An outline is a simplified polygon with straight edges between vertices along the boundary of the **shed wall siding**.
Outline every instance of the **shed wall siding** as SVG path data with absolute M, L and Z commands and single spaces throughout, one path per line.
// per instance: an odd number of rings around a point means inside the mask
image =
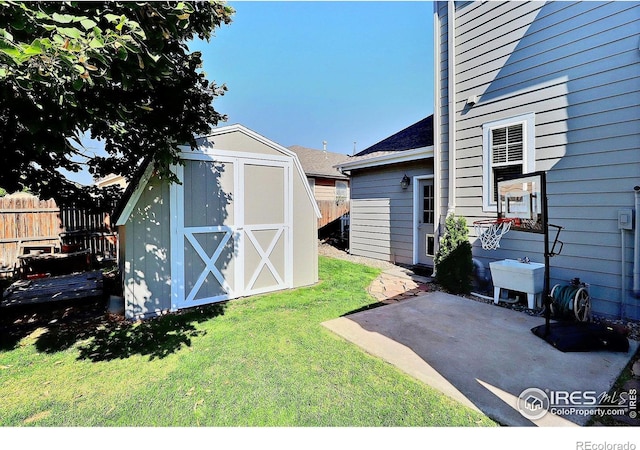
M 270 146 L 242 133 L 232 131 L 227 133 L 226 133 L 204 138 L 206 143 L 203 147 L 203 150 L 213 151 L 214 149 L 225 150 L 232 150 L 236 152 L 243 152 L 277 156 L 282 157 L 282 153 Z
M 293 257 L 294 261 L 293 270 L 293 287 L 299 287 L 313 284 L 318 281 L 318 262 L 317 219 L 313 206 L 305 190 L 305 184 L 308 183 L 306 177 L 302 178 L 296 170 L 293 170 L 293 190 L 294 200 L 293 223 Z
M 409 177 L 433 174 L 433 159 L 416 162 L 399 164 L 376 168 L 353 171 L 351 175 L 350 238 L 350 250 L 351 254 L 404 264 L 413 264 L 413 205 L 412 188 L 403 190 L 399 184 L 405 174 Z
M 154 176 L 146 186 L 126 224 L 124 253 L 125 251 L 123 279 L 126 309 L 125 313 L 127 318 L 145 318 L 170 309 L 171 303 L 171 274 L 169 186 Z
M 482 124 L 527 113 L 535 113 L 535 170 L 546 170 L 550 223 L 565 227 L 560 237 L 564 244 L 562 254 L 551 259 L 551 285 L 578 277 L 589 284 L 594 312 L 616 317 L 621 314 L 622 252 L 625 256 L 626 316 L 640 319 L 640 302 L 631 296 L 632 253 L 632 232 L 627 232 L 625 249 L 621 248 L 621 233 L 617 225 L 617 210 L 634 206 L 633 187 L 640 182 L 640 54 L 637 47 L 640 36 L 640 4 L 636 2 L 475 2 L 458 6 L 456 13 L 456 150 L 456 213 L 467 218 L 468 222 L 496 215 L 482 210 Z M 475 255 L 485 261 L 528 256 L 534 261 L 544 261 L 541 236 L 512 231 L 503 238 L 498 252 L 483 251 L 477 241 L 474 245 Z M 476 94 L 481 100 L 470 108 L 465 99 Z M 437 11 L 446 13 L 446 5 L 437 5 Z M 446 46 L 441 27 L 441 47 Z M 443 161 L 450 156 L 444 151 Z

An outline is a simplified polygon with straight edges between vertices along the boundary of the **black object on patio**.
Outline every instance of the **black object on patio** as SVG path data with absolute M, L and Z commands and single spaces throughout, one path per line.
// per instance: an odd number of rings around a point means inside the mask
M 582 352 L 604 350 L 620 352 L 627 352 L 629 349 L 629 343 L 626 337 L 612 328 L 601 324 L 581 322 L 558 322 L 554 323 L 548 323 L 535 327 L 531 330 L 534 334 L 547 342 L 554 347 L 563 352 Z

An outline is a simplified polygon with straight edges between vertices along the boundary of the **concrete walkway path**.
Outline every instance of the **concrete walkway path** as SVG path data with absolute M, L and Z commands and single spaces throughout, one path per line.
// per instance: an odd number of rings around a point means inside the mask
M 518 411 L 518 396 L 527 389 L 536 388 L 546 392 L 578 392 L 592 391 L 598 394 L 607 393 L 638 348 L 638 342 L 630 340 L 631 348 L 627 353 L 605 352 L 567 353 L 561 352 L 533 334 L 530 329 L 543 323 L 543 319 L 508 309 L 435 291 L 421 294 L 409 299 L 345 316 L 323 323 L 330 330 L 460 402 L 485 414 L 503 425 L 522 426 L 559 426 L 584 425 L 590 418 L 578 412 L 556 415 L 548 413 L 540 419 L 530 420 Z M 379 286 L 383 286 L 387 295 L 400 285 L 413 286 L 405 277 L 386 273 L 378 281 Z M 414 290 L 420 290 L 420 283 L 408 277 L 416 286 Z M 372 285 L 372 293 L 378 288 Z

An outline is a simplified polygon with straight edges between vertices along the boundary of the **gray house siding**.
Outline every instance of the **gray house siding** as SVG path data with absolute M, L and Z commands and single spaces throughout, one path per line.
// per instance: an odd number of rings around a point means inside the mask
M 560 237 L 564 244 L 562 254 L 551 259 L 551 284 L 565 283 L 576 276 L 589 284 L 594 313 L 640 319 L 640 301 L 631 296 L 632 255 L 632 232 L 626 232 L 624 249 L 617 221 L 618 209 L 634 207 L 633 186 L 640 184 L 640 35 L 640 4 L 636 2 L 473 2 L 455 5 L 455 149 L 448 145 L 448 128 L 441 123 L 442 163 L 455 151 L 455 212 L 471 221 L 495 216 L 495 212 L 483 207 L 483 124 L 531 113 L 535 116 L 535 171 L 546 171 L 550 223 L 564 227 Z M 475 241 L 474 255 L 486 263 L 493 260 L 528 256 L 534 261 L 544 261 L 542 236 L 520 232 L 510 232 L 502 239 L 499 251 L 483 251 Z M 440 28 L 437 34 L 441 61 L 437 83 L 441 91 L 436 109 L 442 115 L 448 100 L 443 68 L 447 46 L 447 4 L 437 4 L 436 10 Z M 474 105 L 467 104 L 467 99 L 475 94 L 480 100 Z M 627 296 L 621 299 L 623 273 Z M 627 265 L 621 268 L 623 251 Z
M 376 168 L 353 170 L 351 176 L 350 248 L 351 254 L 404 264 L 413 264 L 413 197 L 411 188 L 403 190 L 399 184 L 405 173 L 409 178 L 433 174 L 433 160 L 429 159 L 414 162 L 397 164 Z

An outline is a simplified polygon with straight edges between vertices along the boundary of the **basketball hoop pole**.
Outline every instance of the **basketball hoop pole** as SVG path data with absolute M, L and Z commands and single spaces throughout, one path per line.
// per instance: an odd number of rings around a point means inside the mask
M 541 202 L 541 206 L 543 214 L 544 250 L 544 258 L 545 262 L 543 295 L 545 311 L 545 337 L 548 336 L 550 329 L 551 301 L 549 288 L 550 284 L 550 259 L 551 255 L 549 249 L 549 231 L 548 210 L 548 206 L 546 188 L 546 173 L 541 171 L 541 191 L 542 197 Z
M 551 304 L 552 301 L 550 293 L 550 258 L 560 253 L 562 249 L 563 243 L 557 239 L 563 227 L 557 225 L 549 224 L 548 213 L 548 204 L 546 188 L 546 172 L 541 172 L 542 196 L 543 221 L 544 239 L 544 257 L 545 261 L 544 282 L 543 294 L 544 298 L 545 316 L 545 337 L 549 336 L 550 328 Z M 550 250 L 549 239 L 550 235 L 549 230 L 550 225 L 558 230 L 557 231 L 552 248 Z M 556 244 L 561 243 L 560 250 L 556 251 Z

